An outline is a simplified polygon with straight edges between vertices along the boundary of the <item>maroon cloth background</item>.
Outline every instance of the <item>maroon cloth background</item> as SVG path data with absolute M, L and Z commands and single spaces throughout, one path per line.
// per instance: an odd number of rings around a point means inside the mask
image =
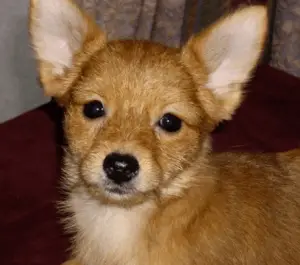
M 53 104 L 49 104 L 13 120 L 0 125 L 0 265 L 58 265 L 65 260 L 67 256 L 66 251 L 69 245 L 67 239 L 63 234 L 55 208 L 55 202 L 59 197 L 58 188 L 61 151 L 60 146 L 63 142 L 60 126 L 61 118 L 61 111 Z M 218 151 L 232 150 L 237 151 L 282 151 L 300 146 L 300 80 L 267 66 L 263 66 L 258 69 L 255 77 L 247 89 L 247 98 L 231 122 L 225 123 L 216 130 L 213 143 L 214 149 Z
M 241 5 L 248 4 L 246 5 L 255 4 L 267 4 L 269 0 L 232 0 L 231 2 L 231 6 L 236 7 L 240 6 Z

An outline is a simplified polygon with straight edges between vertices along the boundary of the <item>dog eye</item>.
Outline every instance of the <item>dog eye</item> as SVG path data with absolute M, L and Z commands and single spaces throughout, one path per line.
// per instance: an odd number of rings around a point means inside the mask
M 181 119 L 180 119 L 174 115 L 169 113 L 167 113 L 159 120 L 158 125 L 164 130 L 168 132 L 176 132 L 180 130 L 182 125 L 182 123 Z
M 103 104 L 99 101 L 95 100 L 90 102 L 89 102 L 84 105 L 83 109 L 83 113 L 87 118 L 91 119 L 95 119 L 101 117 L 105 115 L 105 110 Z

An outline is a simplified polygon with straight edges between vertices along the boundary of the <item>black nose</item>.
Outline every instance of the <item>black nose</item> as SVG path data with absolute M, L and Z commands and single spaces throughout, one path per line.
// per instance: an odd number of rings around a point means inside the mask
M 116 183 L 119 184 L 130 181 L 132 179 L 138 174 L 139 168 L 139 164 L 136 158 L 130 155 L 124 154 L 114 153 L 110 153 L 112 154 L 107 155 L 103 163 L 103 168 L 108 178 L 112 180 Z

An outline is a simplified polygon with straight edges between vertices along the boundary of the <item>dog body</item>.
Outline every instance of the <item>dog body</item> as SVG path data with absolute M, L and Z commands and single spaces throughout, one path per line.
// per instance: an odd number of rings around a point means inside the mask
M 31 0 L 30 29 L 33 44 L 38 60 L 41 80 L 47 94 L 55 98 L 66 110 L 64 128 L 68 144 L 64 160 L 64 186 L 67 192 L 67 197 L 60 207 L 70 215 L 65 221 L 67 229 L 74 233 L 73 258 L 68 264 L 94 265 L 199 265 L 237 264 L 252 265 L 295 265 L 300 263 L 300 150 L 276 154 L 265 154 L 215 153 L 210 150 L 210 133 L 221 120 L 230 119 L 243 97 L 243 88 L 258 60 L 265 38 L 267 17 L 265 8 L 259 6 L 244 8 L 222 19 L 198 35 L 192 37 L 182 49 L 175 49 L 146 41 L 124 40 L 107 42 L 103 31 L 81 10 L 70 0 Z
M 299 242 L 300 235 L 299 190 L 300 186 L 299 179 L 300 150 L 280 154 L 258 155 L 224 153 L 220 154 L 212 154 L 204 170 L 197 166 L 189 173 L 191 182 L 184 185 L 191 185 L 179 198 L 164 198 L 160 201 L 148 201 L 143 204 L 128 208 L 121 208 L 112 205 L 108 206 L 92 200 L 80 188 L 72 193 L 69 201 L 79 233 L 76 238 L 76 255 L 83 264 L 211 264 L 296 264 L 300 261 Z M 177 195 L 177 187 L 173 187 L 173 192 Z

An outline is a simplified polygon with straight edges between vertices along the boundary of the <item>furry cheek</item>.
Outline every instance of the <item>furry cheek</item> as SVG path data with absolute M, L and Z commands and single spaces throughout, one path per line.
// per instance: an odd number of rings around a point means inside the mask
M 173 135 L 163 132 L 159 132 L 160 143 L 160 147 L 159 162 L 164 173 L 164 181 L 168 181 L 168 179 L 172 178 L 192 164 L 193 160 L 196 156 L 199 151 L 199 147 L 201 144 L 202 135 L 197 128 L 190 126 L 185 125 L 180 132 Z
M 71 152 L 74 157 L 75 155 L 77 159 L 82 160 L 88 153 L 92 146 L 94 141 L 99 133 L 99 132 L 103 127 L 105 123 L 105 119 L 98 119 L 94 121 L 90 121 L 86 119 L 83 115 L 83 106 L 78 104 L 73 104 L 71 103 L 68 107 L 66 111 L 64 122 L 64 130 L 66 138 L 68 141 L 68 148 Z

